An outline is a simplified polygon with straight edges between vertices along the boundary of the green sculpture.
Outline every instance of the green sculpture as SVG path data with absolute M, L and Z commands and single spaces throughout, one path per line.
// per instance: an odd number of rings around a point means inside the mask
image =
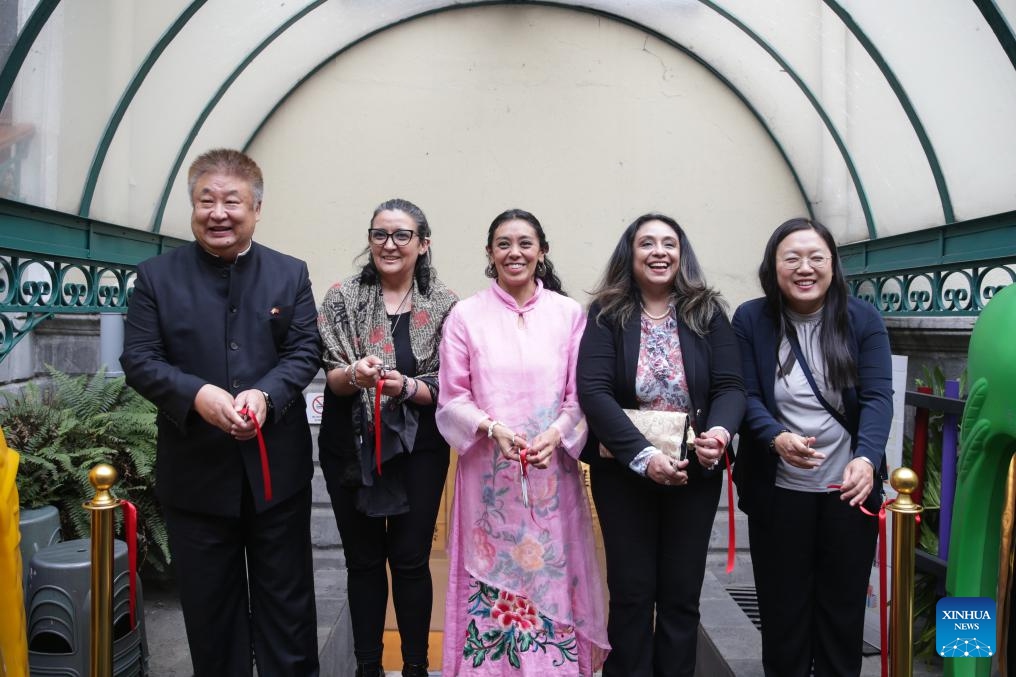
M 1006 478 L 1011 457 L 1016 450 L 1016 283 L 997 293 L 985 307 L 974 327 L 968 353 L 968 373 L 970 388 L 962 419 L 957 482 L 948 561 L 947 594 L 956 597 L 996 597 L 999 561 L 1000 527 Z M 990 677 L 991 658 L 945 659 L 945 676 L 950 677 Z

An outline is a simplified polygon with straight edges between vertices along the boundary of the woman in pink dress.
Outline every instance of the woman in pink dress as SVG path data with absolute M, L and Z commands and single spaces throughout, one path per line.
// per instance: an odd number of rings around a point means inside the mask
M 591 518 L 577 458 L 588 435 L 574 386 L 576 358 L 585 316 L 579 304 L 565 295 L 547 255 L 549 248 L 542 226 L 533 214 L 515 208 L 498 215 L 489 228 L 487 245 L 489 288 L 459 303 L 447 317 L 441 343 L 437 424 L 443 436 L 459 454 L 450 537 L 450 575 L 446 611 L 442 675 L 555 675 L 588 677 L 601 666 L 607 652 L 604 595 L 593 546 Z

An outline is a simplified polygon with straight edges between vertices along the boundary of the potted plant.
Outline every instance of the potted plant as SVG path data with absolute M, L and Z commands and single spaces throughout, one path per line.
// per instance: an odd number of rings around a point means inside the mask
M 107 379 L 103 371 L 91 376 L 70 376 L 48 366 L 51 383 L 47 388 L 29 383 L 18 393 L 1 393 L 5 402 L 0 403 L 0 423 L 10 447 L 21 454 L 17 483 L 22 511 L 53 505 L 59 510 L 61 527 L 65 538 L 85 538 L 90 533 L 90 516 L 80 505 L 93 496 L 94 490 L 88 479 L 88 471 L 100 462 L 110 463 L 117 471 L 119 479 L 113 491 L 117 497 L 131 501 L 138 507 L 139 566 L 147 567 L 149 574 L 159 577 L 166 576 L 169 559 L 168 537 L 154 490 L 154 467 L 156 442 L 155 407 L 125 385 L 123 377 Z M 118 532 L 122 538 L 122 520 L 118 517 Z

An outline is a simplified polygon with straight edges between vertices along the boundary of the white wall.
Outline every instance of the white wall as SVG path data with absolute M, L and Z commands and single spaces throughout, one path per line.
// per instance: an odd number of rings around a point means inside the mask
M 318 301 L 329 284 L 352 273 L 373 208 L 387 197 L 406 197 L 424 208 L 432 225 L 435 263 L 443 280 L 464 296 L 488 284 L 483 275 L 485 234 L 492 217 L 509 206 L 531 210 L 543 222 L 551 243 L 551 255 L 570 294 L 584 303 L 623 227 L 644 211 L 659 210 L 676 218 L 687 230 L 709 279 L 734 304 L 757 294 L 756 269 L 766 237 L 782 220 L 806 212 L 789 172 L 760 125 L 728 90 L 685 55 L 633 28 L 578 11 L 518 6 L 467 9 L 434 15 L 390 29 L 343 54 L 304 84 L 262 131 L 249 150 L 266 172 L 266 197 L 257 240 L 308 260 Z

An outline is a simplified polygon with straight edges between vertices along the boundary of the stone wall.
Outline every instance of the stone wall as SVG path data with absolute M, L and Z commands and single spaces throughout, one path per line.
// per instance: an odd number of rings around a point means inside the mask
M 915 389 L 915 380 L 923 377 L 925 367 L 932 368 L 939 366 L 947 379 L 959 379 L 965 372 L 970 338 L 976 317 L 944 317 L 900 318 L 892 317 L 886 319 L 893 353 L 909 356 L 907 390 Z

